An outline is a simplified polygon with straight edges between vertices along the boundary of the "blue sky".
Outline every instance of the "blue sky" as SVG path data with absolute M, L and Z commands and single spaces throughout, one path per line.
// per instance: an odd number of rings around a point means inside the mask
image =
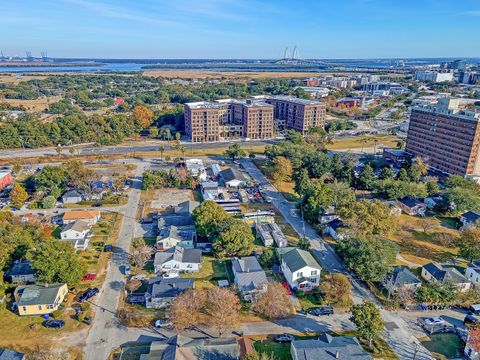
M 0 49 L 9 55 L 23 55 L 27 49 L 38 55 L 44 50 L 53 57 L 154 58 L 280 58 L 286 46 L 297 45 L 303 58 L 449 57 L 480 57 L 480 0 L 207 0 L 2 0 L 0 7 Z

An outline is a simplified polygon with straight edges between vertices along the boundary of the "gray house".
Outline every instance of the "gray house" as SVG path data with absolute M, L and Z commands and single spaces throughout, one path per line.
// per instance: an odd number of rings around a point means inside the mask
M 367 360 L 373 359 L 361 346 L 355 337 L 339 336 L 333 337 L 327 334 L 324 334 L 316 340 L 295 340 L 291 342 L 291 355 L 293 360 L 323 360 L 344 359 Z
M 191 360 L 235 360 L 240 359 L 240 349 L 236 337 L 224 338 L 201 338 L 193 339 L 181 335 L 177 335 L 170 338 L 166 341 L 153 341 L 150 346 L 149 354 L 145 354 L 141 355 L 140 360 L 172 360 L 176 359 Z
M 36 281 L 35 270 L 31 267 L 31 263 L 28 261 L 16 261 L 11 269 L 8 273 L 12 283 L 32 283 Z
M 75 204 L 80 203 L 83 199 L 84 201 L 84 195 L 83 191 L 73 189 L 66 192 L 62 195 L 62 202 L 65 204 Z
M 386 277 L 383 284 L 386 289 L 392 294 L 396 293 L 399 289 L 409 289 L 415 292 L 419 286 L 420 287 L 422 283 L 420 279 L 412 273 L 409 269 L 402 267 L 398 266 L 394 266 L 391 271 Z
M 435 282 L 442 283 L 449 282 L 455 285 L 456 289 L 462 292 L 468 291 L 471 287 L 472 283 L 462 274 L 455 268 L 451 267 L 445 267 L 440 264 L 432 263 L 428 263 L 422 267 L 421 274 L 422 278 L 423 278 L 429 282 Z
M 8 349 L 0 349 L 0 360 L 22 360 L 26 359 L 25 355 L 22 353 L 18 352 Z
M 265 286 L 268 282 L 266 275 L 255 256 L 248 256 L 250 257 L 236 258 L 232 258 L 232 268 L 234 275 L 234 283 L 242 294 L 243 299 L 247 301 L 255 302 L 257 297 L 260 292 L 264 291 Z
M 188 200 L 177 205 L 169 207 L 169 212 L 164 214 L 159 218 L 158 225 L 158 229 L 160 230 L 165 227 L 170 225 L 181 226 L 193 225 L 193 221 L 192 214 L 194 209 L 199 206 L 200 203 L 196 201 L 192 201 Z
M 152 308 L 159 309 L 168 306 L 172 302 L 174 298 L 187 289 L 194 288 L 194 279 L 186 278 L 178 278 L 166 279 L 158 277 L 150 280 L 149 283 L 148 288 L 145 294 L 145 303 L 147 308 Z
M 164 251 L 155 252 L 154 264 L 155 272 L 160 273 L 164 272 L 169 273 L 198 272 L 200 268 L 201 264 L 202 251 L 198 249 L 187 249 L 177 246 L 176 246 Z

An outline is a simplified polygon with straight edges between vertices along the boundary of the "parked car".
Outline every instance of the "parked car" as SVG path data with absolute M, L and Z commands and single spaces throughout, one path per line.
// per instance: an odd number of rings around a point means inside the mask
M 104 252 L 112 252 L 113 250 L 113 246 L 110 244 L 108 244 L 104 246 Z
M 283 335 L 278 335 L 274 337 L 275 342 L 280 343 L 289 343 L 295 339 L 294 336 L 293 336 L 289 334 L 281 334 Z
M 57 329 L 63 328 L 65 324 L 64 321 L 60 320 L 47 320 L 43 322 L 43 326 L 48 328 Z
M 288 283 L 289 282 L 283 282 L 282 284 L 286 291 L 287 296 L 288 295 L 291 295 L 292 293 L 292 291 Z
M 129 264 L 125 264 L 123 268 L 124 268 L 124 275 L 130 275 L 131 273 L 131 268 Z
M 424 324 L 427 326 L 435 326 L 442 325 L 446 322 L 443 319 L 439 318 L 428 318 L 424 320 Z
M 166 328 L 171 327 L 173 326 L 172 322 L 168 319 L 157 319 L 155 322 L 155 327 L 158 328 Z
M 333 307 L 329 306 L 325 306 L 325 307 L 316 308 L 309 311 L 309 314 L 316 316 L 329 315 L 330 315 L 334 314 L 334 310 Z
M 471 313 L 473 315 L 480 315 L 480 304 L 474 304 L 469 307 L 470 314 Z
M 145 302 L 145 300 L 144 296 L 130 296 L 127 298 L 127 302 L 131 304 L 140 304 Z
M 94 273 L 88 273 L 86 274 L 82 277 L 83 282 L 84 281 L 90 281 L 95 279 L 96 278 L 96 274 Z
M 88 300 L 100 292 L 98 288 L 89 288 L 83 293 L 79 296 L 79 302 L 84 302 Z

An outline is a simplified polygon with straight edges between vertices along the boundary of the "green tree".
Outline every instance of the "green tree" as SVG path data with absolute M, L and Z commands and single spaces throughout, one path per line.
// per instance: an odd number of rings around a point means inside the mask
M 363 189 L 369 190 L 373 188 L 372 187 L 376 179 L 374 171 L 371 165 L 367 164 L 368 165 L 365 165 L 360 174 L 358 178 L 358 186 Z
M 383 281 L 389 270 L 389 266 L 395 261 L 398 251 L 398 247 L 392 242 L 375 238 L 368 239 L 356 238 L 348 238 L 338 244 L 338 253 L 344 260 L 346 267 L 354 272 L 364 281 Z
M 459 249 L 459 256 L 472 262 L 476 259 L 480 259 L 480 225 L 474 226 L 468 226 L 466 229 L 462 230 L 459 238 L 457 241 L 457 245 Z
M 163 154 L 165 150 L 164 146 L 160 145 L 158 148 L 159 153 L 160 151 L 160 160 L 163 160 Z
M 456 296 L 456 290 L 454 285 L 449 282 L 443 283 L 432 283 L 424 284 L 416 290 L 416 297 L 419 302 L 429 305 L 449 305 L 455 300 Z
M 197 232 L 200 236 L 210 237 L 214 231 L 216 231 L 220 223 L 230 218 L 230 215 L 220 206 L 216 203 L 212 201 L 204 201 L 194 210 L 192 215 L 196 226 Z
M 225 149 L 224 155 L 227 159 L 228 158 L 232 159 L 232 161 L 235 161 L 235 159 L 242 158 L 246 156 L 246 155 L 245 151 L 241 148 L 239 144 L 232 144 L 234 145 L 230 145 L 226 151 Z
M 276 258 L 276 253 L 274 249 L 272 248 L 265 248 L 263 252 L 259 258 L 259 262 L 263 268 L 267 268 L 267 269 L 271 268 L 277 257 Z
M 42 200 L 41 204 L 43 209 L 50 209 L 54 207 L 56 203 L 56 199 L 54 196 L 50 195 L 49 195 L 42 199 Z
M 254 237 L 249 225 L 240 220 L 231 218 L 221 222 L 218 226 L 214 238 L 213 245 L 213 249 L 217 256 L 220 257 L 243 256 L 250 255 L 253 249 Z
M 55 186 L 56 186 L 62 189 L 64 188 L 68 181 L 68 175 L 64 167 L 60 166 L 54 166 L 48 165 L 43 168 L 34 178 L 35 187 L 38 191 L 38 189 L 50 189 Z
M 305 237 L 302 237 L 298 243 L 298 247 L 303 250 L 310 250 L 311 244 L 309 240 Z
M 379 179 L 382 180 L 389 180 L 393 179 L 393 170 L 390 168 L 392 167 L 384 167 L 381 171 L 380 176 L 379 174 Z
M 408 182 L 410 179 L 408 175 L 407 170 L 405 168 L 401 168 L 397 174 L 397 180 L 401 181 Z
M 12 168 L 12 172 L 15 174 L 19 174 L 21 172 L 22 168 L 23 168 L 21 164 L 17 163 L 15 163 Z
M 269 170 L 270 177 L 275 181 L 282 181 L 286 182 L 290 181 L 293 171 L 292 164 L 290 160 L 282 156 L 278 156 L 272 161 L 272 165 Z
M 351 308 L 352 315 L 350 319 L 357 327 L 358 334 L 369 342 L 369 346 L 371 349 L 373 339 L 378 336 L 383 332 L 385 324 L 381 316 L 380 310 L 375 305 L 373 302 L 366 300 L 361 304 L 353 305 Z
M 9 195 L 11 201 L 13 205 L 17 208 L 21 208 L 25 203 L 25 201 L 29 198 L 28 194 L 24 188 L 21 184 L 15 181 Z
M 150 136 L 153 138 L 157 138 L 159 134 L 159 130 L 158 127 L 154 126 L 149 129 Z
M 80 281 L 86 270 L 86 266 L 82 259 L 76 254 L 74 249 L 70 243 L 51 239 L 39 245 L 30 255 L 32 266 L 36 271 L 38 278 L 43 281 L 49 283 L 60 283 L 64 282 L 71 286 L 77 285 Z

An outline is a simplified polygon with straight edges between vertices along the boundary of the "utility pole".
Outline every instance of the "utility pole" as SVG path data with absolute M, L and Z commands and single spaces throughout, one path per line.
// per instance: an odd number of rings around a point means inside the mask
M 416 343 L 414 353 L 413 360 L 417 360 L 416 359 L 418 348 L 418 343 Z

